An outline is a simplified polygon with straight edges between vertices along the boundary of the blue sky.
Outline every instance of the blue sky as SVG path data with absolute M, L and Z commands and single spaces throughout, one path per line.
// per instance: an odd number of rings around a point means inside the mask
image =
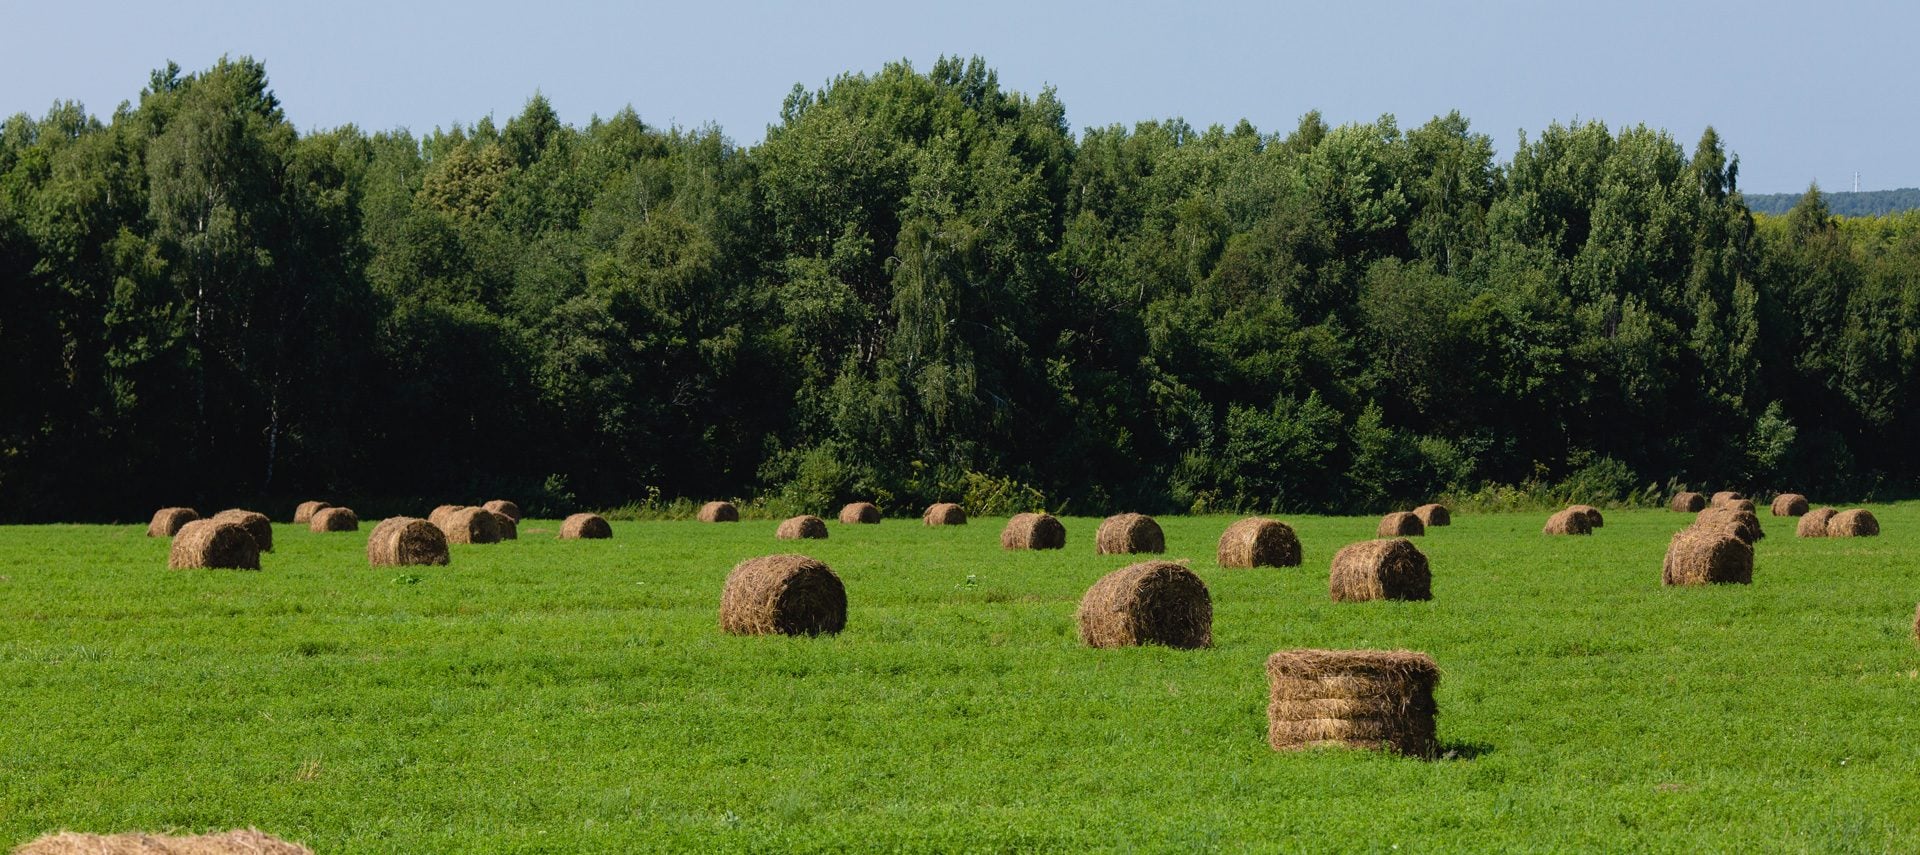
M 291 119 L 300 127 L 431 128 L 487 116 L 510 117 L 538 89 L 574 124 L 633 105 L 649 123 L 692 126 L 712 121 L 743 145 L 758 142 L 794 82 L 816 87 L 845 71 L 871 71 L 903 57 L 924 71 L 939 54 L 983 55 L 1008 88 L 1031 92 L 1054 85 L 1074 128 L 1179 116 L 1197 126 L 1248 119 L 1264 130 L 1287 130 L 1310 108 L 1338 124 L 1394 113 L 1405 128 L 1457 108 L 1507 156 L 1518 133 L 1580 118 L 1667 128 L 1689 147 L 1710 123 L 1742 159 L 1741 187 L 1752 193 L 1799 191 L 1816 179 L 1828 190 L 1850 189 L 1857 170 L 1863 190 L 1920 186 L 1920 117 L 1910 92 L 1920 75 L 1911 57 L 1920 28 L 1920 4 L 1853 2 L 1421 2 L 1152 4 L 978 0 L 927 5 L 859 0 L 788 5 L 763 2 L 636 4 L 478 0 L 448 5 L 343 0 L 325 5 L 188 0 L 163 5 L 0 0 L 0 113 L 42 113 L 57 99 L 79 100 L 100 115 L 138 94 L 150 71 L 171 59 L 193 71 L 228 53 L 263 59 Z

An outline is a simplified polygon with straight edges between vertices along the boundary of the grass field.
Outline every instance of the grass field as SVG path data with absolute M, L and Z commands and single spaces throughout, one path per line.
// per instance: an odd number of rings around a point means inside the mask
M 1873 507 L 1887 535 L 1867 540 L 1796 540 L 1791 520 L 1765 516 L 1753 586 L 1665 590 L 1658 582 L 1666 540 L 1690 517 L 1664 511 L 1613 511 L 1594 537 L 1542 537 L 1543 514 L 1466 515 L 1416 541 L 1433 563 L 1433 602 L 1332 604 L 1325 589 L 1332 552 L 1372 534 L 1373 518 L 1292 518 L 1306 549 L 1302 569 L 1222 570 L 1212 560 L 1226 517 L 1164 518 L 1170 558 L 1190 558 L 1214 597 L 1214 648 L 1090 650 L 1077 643 L 1073 610 L 1088 585 L 1126 560 L 1092 555 L 1094 519 L 1070 518 L 1064 553 L 1002 553 L 996 519 L 932 530 L 905 519 L 863 528 L 830 523 L 831 540 L 796 545 L 771 538 L 775 523 L 616 522 L 613 541 L 554 541 L 555 521 L 522 521 L 517 543 L 454 547 L 451 567 L 370 570 L 364 559 L 366 532 L 320 535 L 282 524 L 263 573 L 165 570 L 166 545 L 135 526 L 0 527 L 0 849 L 52 830 L 261 828 L 322 851 L 931 850 L 1395 850 L 1920 851 L 1920 660 L 1911 629 L 1920 587 L 1920 503 Z M 1283 647 L 1406 648 L 1430 652 L 1445 672 L 1438 693 L 1444 760 L 1426 761 L 1356 752 L 1275 753 L 1265 745 L 1265 655 Z M 715 616 L 723 578 L 739 559 L 789 550 L 828 561 L 849 589 L 849 628 L 836 638 L 723 637 Z

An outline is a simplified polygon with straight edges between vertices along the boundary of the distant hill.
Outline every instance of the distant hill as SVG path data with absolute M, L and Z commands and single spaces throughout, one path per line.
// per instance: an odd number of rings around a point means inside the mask
M 1841 216 L 1871 216 L 1897 213 L 1920 208 L 1920 188 L 1903 188 L 1891 190 L 1852 192 L 1822 192 L 1832 213 Z M 1803 194 L 1799 193 L 1748 195 L 1744 197 L 1749 209 L 1757 213 L 1782 214 L 1788 212 Z

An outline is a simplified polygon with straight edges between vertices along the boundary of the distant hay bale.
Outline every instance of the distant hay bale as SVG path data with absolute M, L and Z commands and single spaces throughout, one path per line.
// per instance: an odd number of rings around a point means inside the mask
M 198 513 L 190 508 L 170 507 L 157 510 L 151 520 L 147 532 L 148 537 L 160 537 L 171 538 L 186 524 L 200 519 Z
M 522 515 L 520 508 L 516 503 L 509 500 L 496 499 L 485 502 L 482 507 L 492 512 L 502 514 L 508 517 L 516 524 L 521 519 Z
M 1435 694 L 1440 670 L 1428 654 L 1407 651 L 1335 650 L 1281 650 L 1267 658 L 1266 669 L 1270 688 L 1269 745 L 1276 750 L 1289 751 L 1328 746 L 1394 751 L 1407 756 L 1431 757 L 1438 753 Z
M 776 531 L 776 538 L 789 540 L 806 539 L 827 539 L 829 535 L 825 522 L 819 517 L 811 515 L 801 515 L 787 519 L 780 523 Z
M 712 501 L 705 503 L 698 511 L 698 521 L 710 523 L 738 522 L 740 518 L 738 510 L 732 503 L 724 501 Z
M 923 515 L 923 524 L 929 526 L 940 526 L 963 525 L 967 524 L 967 516 L 960 505 L 953 503 L 935 503 L 927 508 Z
M 444 565 L 449 563 L 449 549 L 445 533 L 429 521 L 411 517 L 389 517 L 377 524 L 370 533 L 367 546 L 367 557 L 370 565 L 375 567 L 390 566 Z
M 255 541 L 243 526 L 233 522 L 208 519 L 192 521 L 181 527 L 172 540 L 168 562 L 169 569 L 227 569 L 260 570 L 260 551 Z
M 1384 515 L 1377 528 L 1377 537 L 1387 538 L 1424 535 L 1425 526 L 1419 517 L 1412 513 L 1404 512 L 1395 512 Z
M 1675 494 L 1670 503 L 1670 509 L 1675 512 L 1696 513 L 1707 508 L 1707 498 L 1698 492 L 1680 492 Z
M 13 849 L 14 855 L 314 855 L 312 850 L 302 845 L 277 838 L 252 828 L 199 835 L 175 836 L 134 832 L 107 835 L 70 832 L 62 832 L 46 835 Z
M 1412 512 L 1420 521 L 1424 528 L 1450 526 L 1450 513 L 1445 506 L 1434 503 L 1417 506 Z
M 563 521 L 558 535 L 558 539 L 608 539 L 612 537 L 612 530 L 608 521 L 598 515 L 590 513 L 576 513 L 569 516 Z
M 845 505 L 838 514 L 838 521 L 843 524 L 879 524 L 883 519 L 877 506 L 869 502 L 856 502 Z
M 329 506 L 329 503 L 320 501 L 306 501 L 297 505 L 292 522 L 296 524 L 305 524 L 309 523 L 313 514 Z
M 1757 511 L 1757 507 L 1752 500 L 1743 498 L 1729 500 L 1718 506 L 1725 509 L 1751 511 Z
M 1811 537 L 1826 537 L 1828 521 L 1838 512 L 1833 508 L 1824 507 L 1808 512 L 1801 516 L 1797 524 L 1796 533 L 1798 537 L 1806 538 Z
M 1021 513 L 1012 517 L 1001 532 L 1000 539 L 1003 550 L 1048 550 L 1064 548 L 1066 537 L 1064 526 L 1057 518 L 1045 513 Z
M 1594 529 L 1604 527 L 1604 518 L 1600 510 L 1594 506 L 1583 504 L 1570 505 L 1568 510 L 1576 511 L 1586 517 L 1589 528 Z
M 1543 528 L 1543 533 L 1550 535 L 1588 535 L 1592 533 L 1590 518 L 1583 512 L 1575 508 L 1569 507 L 1551 515 Z
M 1298 567 L 1303 559 L 1301 545 L 1294 530 L 1282 521 L 1254 517 L 1236 521 L 1226 528 L 1219 540 L 1216 554 L 1217 562 L 1221 567 L 1248 568 L 1264 566 L 1279 567 Z
M 1690 528 L 1708 528 L 1728 531 L 1750 546 L 1766 536 L 1758 517 L 1753 511 L 1722 507 L 1704 509 L 1699 513 Z
M 1712 494 L 1709 507 L 1721 507 L 1732 501 L 1745 499 L 1744 495 L 1735 491 L 1720 491 Z
M 1135 513 L 1123 513 L 1108 517 L 1102 521 L 1096 532 L 1096 554 L 1107 555 L 1139 554 L 1144 553 L 1159 554 L 1165 551 L 1164 535 L 1160 527 L 1152 517 Z
M 1727 530 L 1695 526 L 1681 531 L 1673 536 L 1663 564 L 1662 580 L 1664 585 L 1679 586 L 1731 583 L 1751 584 L 1754 553 L 1750 544 Z
M 1870 512 L 1863 509 L 1851 509 L 1836 513 L 1827 521 L 1826 536 L 1840 538 L 1879 536 L 1880 528 L 1876 518 Z
M 503 512 L 491 510 L 482 505 L 482 509 L 494 517 L 501 540 L 517 540 L 517 522 L 515 518 Z
M 214 520 L 231 522 L 241 525 L 254 539 L 261 552 L 273 552 L 273 532 L 271 520 L 263 514 L 242 509 L 229 509 L 217 513 L 210 518 Z
M 841 580 L 826 564 L 802 555 L 784 554 L 752 558 L 737 565 L 726 580 L 720 607 L 720 621 L 723 632 L 738 635 L 813 635 L 838 633 L 844 629 L 847 616 L 847 595 Z
M 309 522 L 309 530 L 317 533 L 355 531 L 359 528 L 357 515 L 350 508 L 331 506 L 315 513 Z
M 1794 493 L 1783 493 L 1776 496 L 1771 504 L 1771 515 L 1776 516 L 1789 516 L 1796 517 L 1805 515 L 1809 509 L 1809 503 L 1805 495 Z
M 443 514 L 436 524 L 442 530 L 450 544 L 488 544 L 500 542 L 501 538 L 497 516 L 481 507 L 461 507 Z
M 1336 602 L 1354 602 L 1384 599 L 1399 600 L 1431 600 L 1431 575 L 1428 560 L 1409 540 L 1394 538 L 1358 542 L 1342 548 L 1332 560 L 1329 582 L 1330 598 Z
M 1082 642 L 1098 649 L 1152 644 L 1185 649 L 1210 647 L 1212 610 L 1210 596 L 1204 582 L 1189 569 L 1175 562 L 1146 560 L 1102 576 L 1083 596 L 1077 614 Z

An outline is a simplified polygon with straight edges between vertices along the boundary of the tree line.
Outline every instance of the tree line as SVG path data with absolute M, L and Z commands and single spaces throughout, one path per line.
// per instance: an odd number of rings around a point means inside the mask
M 134 518 L 163 503 L 236 504 L 321 496 L 401 504 L 508 494 L 537 510 L 726 495 L 816 511 L 864 498 L 900 512 L 938 499 L 1094 513 L 1114 510 L 1366 511 L 1449 493 L 1465 500 L 1555 491 L 1594 501 L 1632 501 L 1685 483 L 1858 496 L 1912 484 L 1920 272 L 1920 218 L 1837 219 L 1813 189 L 1783 217 L 1755 217 L 1737 189 L 1738 161 L 1710 129 L 1689 150 L 1660 129 L 1559 123 L 1521 139 L 1504 163 L 1457 112 L 1405 130 L 1392 118 L 1333 127 L 1311 112 L 1285 133 L 1158 120 L 1072 132 L 1057 94 L 1008 92 L 980 59 L 942 58 L 923 74 L 904 62 L 790 92 L 762 144 L 743 149 L 714 128 L 656 128 L 629 109 L 573 127 L 536 95 L 516 117 L 431 131 L 295 130 L 256 60 L 226 60 L 193 74 L 171 65 L 105 119 L 69 102 L 0 126 L 0 519 Z

